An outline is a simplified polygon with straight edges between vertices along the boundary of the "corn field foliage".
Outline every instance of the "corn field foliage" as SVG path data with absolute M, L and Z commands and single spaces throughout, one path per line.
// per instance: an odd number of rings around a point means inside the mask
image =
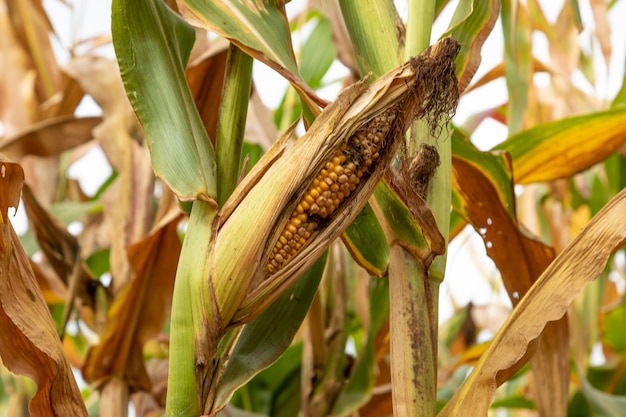
M 377 416 L 626 416 L 626 91 L 623 43 L 613 35 L 625 5 L 621 0 L 546 1 L 478 0 L 445 1 L 277 0 L 112 0 L 110 32 L 63 43 L 56 17 L 81 23 L 81 11 L 97 2 L 0 0 L 0 415 L 12 416 Z M 110 169 L 95 191 L 87 189 L 69 170 L 99 149 Z M 447 254 L 448 243 L 478 236 L 484 247 L 464 277 L 451 276 L 457 256 Z M 461 305 L 439 288 L 441 283 L 493 286 L 492 301 Z M 275 88 L 276 107 L 268 108 L 258 93 L 271 81 L 251 71 L 261 64 L 288 88 Z M 28 226 L 16 233 L 14 211 L 25 211 Z M 98 106 L 97 116 L 85 116 L 80 105 L 91 99 Z M 488 125 L 508 131 L 506 139 L 494 144 Z M 481 67 L 481 56 L 503 55 L 495 67 Z M 452 317 L 439 318 L 440 301 L 453 305 Z M 86 164 L 87 175 L 103 177 L 102 169 Z M 454 116 L 458 106 L 471 110 L 465 120 Z M 487 260 L 495 265 L 494 272 L 478 273 Z M 114 49 L 115 61 L 101 54 Z

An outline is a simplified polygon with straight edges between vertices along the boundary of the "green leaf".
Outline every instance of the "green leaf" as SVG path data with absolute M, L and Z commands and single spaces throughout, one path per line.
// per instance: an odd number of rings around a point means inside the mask
M 291 35 L 287 19 L 284 13 L 284 2 L 276 0 L 267 0 L 252 2 L 240 0 L 214 0 L 208 2 L 204 0 L 187 0 L 177 3 L 183 16 L 197 25 L 213 32 L 228 39 L 254 58 L 263 62 L 275 70 L 292 84 L 308 107 L 317 111 L 316 105 L 323 104 L 301 78 L 293 53 L 291 42 Z
M 488 36 L 491 32 L 498 18 L 500 7 L 500 0 L 461 0 L 456 9 L 448 30 L 442 37 L 451 35 L 461 44 L 461 49 L 456 59 L 457 76 L 459 80 L 459 91 L 464 91 L 469 84 L 477 69 L 481 61 L 481 52 L 482 46 Z
M 85 216 L 93 214 L 97 214 L 102 212 L 102 203 L 98 201 L 88 201 L 86 202 L 61 202 L 53 204 L 50 208 L 50 213 L 64 224 L 68 225 L 75 221 L 78 221 Z
M 345 23 L 351 40 L 355 56 L 361 75 L 364 75 L 371 71 L 375 79 L 399 64 L 399 44 L 396 32 L 396 12 L 392 1 L 383 1 L 343 0 L 339 2 Z
M 467 224 L 467 221 L 461 216 L 457 210 L 457 207 L 460 207 L 460 198 L 457 192 L 452 188 L 452 205 L 453 209 L 450 215 L 450 224 L 449 239 L 450 241 L 456 237 L 464 228 Z
M 533 410 L 536 408 L 534 403 L 526 397 L 522 396 L 509 396 L 511 397 L 504 398 L 494 401 L 490 408 L 494 409 L 497 408 L 520 409 L 524 409 Z
M 185 67 L 195 39 L 194 29 L 173 13 L 161 0 L 114 0 L 112 6 L 112 33 L 115 50 L 127 95 L 145 131 L 155 173 L 165 181 L 183 201 L 198 198 L 208 201 L 216 199 L 215 156 L 209 138 L 204 128 L 185 78 Z
M 234 405 L 229 404 L 225 409 L 225 413 L 224 414 L 229 417 L 266 417 L 266 415 L 243 410 L 234 406 Z M 219 414 L 220 416 L 223 414 Z
M 512 157 L 515 182 L 521 184 L 546 181 L 569 177 L 590 167 L 595 164 L 604 160 L 626 142 L 626 107 L 619 107 L 611 110 L 580 116 L 567 118 L 535 127 L 510 137 L 493 149 L 508 151 Z
M 300 408 L 300 374 L 303 350 L 303 342 L 298 342 L 288 348 L 286 352 L 271 366 L 258 374 L 247 384 L 235 392 L 231 403 L 245 409 L 273 417 L 285 417 L 297 415 Z
M 624 411 L 626 408 L 626 396 L 618 396 L 609 394 L 594 388 L 580 372 L 577 372 L 582 386 L 582 392 L 590 407 L 593 413 L 593 417 L 611 417 L 623 415 Z
M 300 71 L 305 82 L 314 89 L 321 87 L 321 81 L 324 76 L 337 56 L 337 51 L 334 45 L 332 37 L 332 27 L 327 19 L 320 18 L 304 44 L 300 53 Z
M 626 304 L 623 304 L 608 312 L 604 317 L 602 324 L 602 328 L 603 332 L 602 337 L 603 341 L 615 351 L 623 354 L 626 350 Z
M 316 90 L 323 86 L 321 82 L 337 55 L 337 52 L 332 39 L 332 28 L 327 19 L 320 18 L 308 20 L 308 23 L 316 22 L 315 26 L 303 46 L 299 58 L 301 74 L 303 79 L 311 88 Z M 300 115 L 302 111 L 301 103 L 295 100 L 295 95 L 292 89 L 287 90 L 274 114 L 274 119 L 278 127 L 288 126 L 296 120 Z
M 616 153 L 605 160 L 605 168 L 607 173 L 607 177 L 609 192 L 613 195 L 617 194 L 621 189 L 626 188 L 626 157 L 619 153 Z
M 85 262 L 94 276 L 99 277 L 110 270 L 110 251 L 109 247 L 104 249 L 101 249 L 93 253 L 85 259 Z
M 248 159 L 246 170 L 246 174 L 250 172 L 250 171 L 254 166 L 260 159 L 263 154 L 263 149 L 260 145 L 251 143 L 244 141 L 243 145 L 240 166 L 243 166 L 246 156 Z
M 235 390 L 243 385 L 259 372 L 274 363 L 288 348 L 308 311 L 321 278 L 326 260 L 326 255 L 323 255 L 280 297 L 258 317 L 245 326 L 232 352 L 217 394 L 216 403 L 216 408 L 225 405 L 229 400 Z
M 358 264 L 367 270 L 370 275 L 374 275 L 379 277 L 383 276 L 386 272 L 389 259 L 389 247 L 384 232 L 375 215 L 370 205 L 368 203 L 342 235 L 343 241 L 352 256 Z

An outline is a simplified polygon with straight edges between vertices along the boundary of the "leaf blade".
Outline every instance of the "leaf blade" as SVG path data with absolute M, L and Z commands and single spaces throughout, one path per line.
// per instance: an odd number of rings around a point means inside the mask
M 134 1 L 114 0 L 112 8 L 112 31 L 115 50 L 127 95 L 145 130 L 155 172 L 160 177 L 171 187 L 182 200 L 192 200 L 198 198 L 208 201 L 216 199 L 215 156 L 186 81 L 184 68 L 187 62 L 195 37 L 193 29 L 184 22 L 159 0 L 142 0 Z

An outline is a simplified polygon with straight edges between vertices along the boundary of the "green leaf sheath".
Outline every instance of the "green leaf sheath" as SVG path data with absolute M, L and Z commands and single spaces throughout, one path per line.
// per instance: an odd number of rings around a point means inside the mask
M 365 2 L 358 0 L 341 0 L 340 4 L 342 12 L 352 43 L 356 59 L 360 71 L 363 76 L 371 71 L 375 79 L 399 63 L 398 39 L 396 32 L 396 15 L 393 3 L 386 1 L 375 1 Z
M 197 201 L 193 203 L 186 235 L 183 244 L 176 274 L 172 305 L 167 399 L 166 404 L 166 416 L 197 417 L 202 409 L 201 400 L 201 387 L 198 383 L 198 376 L 211 374 L 205 369 L 210 366 L 216 354 L 217 344 L 215 338 L 221 336 L 206 334 L 207 324 L 214 319 L 210 305 L 207 274 L 209 257 L 208 257 L 212 223 L 215 213 L 210 205 L 202 201 Z
M 221 207 L 235 188 L 240 174 L 240 164 L 250 92 L 252 69 L 252 58 L 232 44 L 229 48 L 225 74 L 225 78 L 219 116 L 216 144 L 217 152 L 218 202 Z

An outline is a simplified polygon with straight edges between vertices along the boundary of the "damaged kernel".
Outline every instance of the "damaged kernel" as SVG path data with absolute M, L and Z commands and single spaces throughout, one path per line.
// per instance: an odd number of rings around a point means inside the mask
M 386 136 L 390 132 L 399 107 L 394 106 L 371 120 L 364 126 L 358 130 L 344 143 L 339 148 L 329 161 L 324 164 L 322 168 L 300 200 L 282 232 L 268 261 L 266 269 L 266 276 L 274 274 L 288 262 L 306 242 L 314 231 L 330 216 L 339 208 L 357 187 L 363 178 L 368 176 L 371 169 L 382 153 Z

